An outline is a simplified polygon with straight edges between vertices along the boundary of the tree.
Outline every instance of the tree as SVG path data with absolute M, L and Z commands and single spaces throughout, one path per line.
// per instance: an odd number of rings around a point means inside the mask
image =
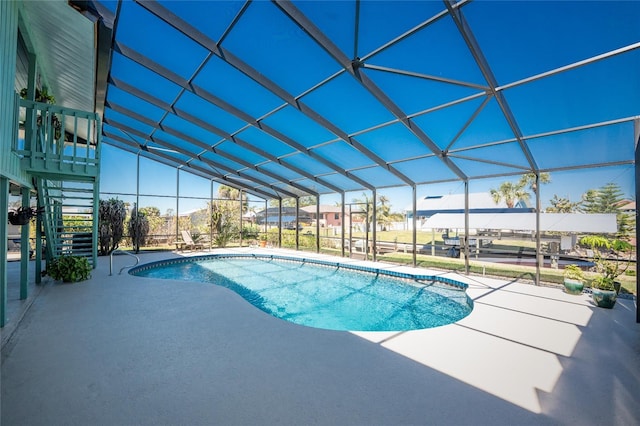
M 546 209 L 546 212 L 551 213 L 571 213 L 575 212 L 579 210 L 582 202 L 572 202 L 567 198 L 561 198 L 555 193 L 554 196 L 550 201 L 551 206 Z
M 635 229 L 635 219 L 632 215 L 621 210 L 621 204 L 624 199 L 622 189 L 615 183 L 608 183 L 598 189 L 590 189 L 583 195 L 582 210 L 587 213 L 615 213 L 616 215 L 618 230 L 617 234 L 618 238 L 628 239 L 631 234 Z
M 172 244 L 176 237 L 177 227 L 177 218 L 175 212 L 172 208 L 168 208 L 164 216 L 163 220 L 164 222 L 162 226 L 162 231 L 161 233 L 166 235 L 168 244 Z
M 213 240 L 216 245 L 224 248 L 232 238 L 239 233 L 240 216 L 241 212 L 240 191 L 234 188 L 231 188 L 225 185 L 221 185 L 218 190 L 219 199 L 215 200 L 210 203 L 211 226 L 213 230 Z
M 498 189 L 490 189 L 491 196 L 497 205 L 502 200 L 504 200 L 508 208 L 513 208 L 519 200 L 528 201 L 530 198 L 530 193 L 526 190 L 527 186 L 535 195 L 538 190 L 536 179 L 536 175 L 533 173 L 528 173 L 521 176 L 517 182 L 503 182 Z M 547 173 L 540 173 L 538 181 L 540 183 L 547 183 L 551 182 L 551 176 Z
M 584 211 L 587 213 L 619 213 L 619 203 L 623 200 L 623 192 L 617 184 L 613 183 L 608 183 L 596 190 L 591 189 L 586 192 L 583 197 L 583 201 Z
M 523 175 L 522 175 L 519 181 L 523 188 L 528 186 L 531 191 L 536 195 L 538 187 L 537 189 L 536 177 L 535 173 L 528 173 Z M 546 184 L 551 182 L 551 178 L 549 173 L 540 173 L 539 176 L 538 182 L 542 184 Z
M 352 203 L 356 204 L 355 209 L 353 210 L 359 211 L 365 214 L 366 218 L 367 226 L 373 222 L 373 204 L 372 197 L 369 197 L 366 193 L 362 193 L 362 198 L 356 198 L 352 199 Z
M 240 200 L 241 196 L 239 195 L 242 194 L 242 211 L 244 212 L 248 211 L 249 198 L 246 192 L 240 190 L 226 185 L 220 185 L 218 189 L 218 197 L 223 199 L 232 200 Z
M 299 207 L 302 207 L 316 205 L 317 201 L 316 196 L 301 196 L 298 201 Z M 288 198 L 282 198 L 282 207 L 295 207 L 296 205 L 295 198 L 290 197 Z M 278 206 L 278 200 L 273 199 L 269 201 L 269 205 L 272 207 Z
M 377 207 L 376 215 L 377 223 L 382 225 L 382 230 L 386 231 L 388 226 L 391 222 L 390 211 L 391 207 L 388 197 L 381 195 L 378 200 L 381 206 Z
M 134 203 L 130 219 L 128 225 L 128 229 L 129 235 L 132 241 L 133 249 L 137 254 L 140 250 L 140 246 L 144 245 L 150 228 L 148 219 L 145 214 L 137 209 L 137 205 Z
M 376 220 L 378 225 L 382 225 L 383 230 L 386 230 L 386 226 L 391 222 L 391 213 L 390 215 L 391 204 L 388 204 L 389 200 L 386 196 L 382 195 L 378 197 L 378 205 L 376 205 Z M 358 205 L 363 213 L 367 214 L 367 223 L 373 223 L 373 197 L 369 197 L 366 193 L 362 193 L 363 199 L 353 199 L 352 202 Z
M 530 195 L 524 188 L 522 182 L 515 183 L 509 182 L 503 182 L 498 189 L 491 189 L 490 192 L 494 202 L 497 204 L 502 200 L 504 200 L 508 208 L 513 208 L 518 200 L 529 200 Z
M 160 210 L 156 207 L 151 206 L 149 207 L 142 207 L 138 209 L 138 213 L 144 214 L 149 224 L 149 230 L 148 235 L 152 236 L 162 234 L 165 232 L 164 227 L 166 220 L 160 216 Z
M 113 199 L 99 201 L 99 233 L 100 255 L 108 255 L 118 248 L 119 244 L 124 232 L 124 222 L 126 215 L 126 210 L 123 200 Z

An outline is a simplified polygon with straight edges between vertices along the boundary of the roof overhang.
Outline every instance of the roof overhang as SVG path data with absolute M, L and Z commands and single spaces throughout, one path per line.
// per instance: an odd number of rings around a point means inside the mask
M 50 93 L 55 95 L 57 105 L 85 111 L 95 111 L 96 77 L 96 61 L 97 55 L 95 22 L 68 5 L 67 1 L 55 0 L 46 2 L 28 1 L 21 2 L 19 28 L 28 50 L 37 57 L 38 67 L 43 80 L 39 83 L 48 88 Z
M 540 232 L 550 232 L 613 233 L 617 232 L 616 214 L 590 214 L 568 213 L 540 213 Z M 536 213 L 469 213 L 469 229 L 487 229 L 498 230 L 503 229 L 525 231 L 536 231 Z M 438 213 L 428 219 L 422 227 L 426 228 L 451 229 L 465 229 L 465 215 L 460 213 Z

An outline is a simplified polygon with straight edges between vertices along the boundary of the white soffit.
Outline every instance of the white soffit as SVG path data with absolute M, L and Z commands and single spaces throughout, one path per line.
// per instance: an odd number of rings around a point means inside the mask
M 93 22 L 71 7 L 63 0 L 46 1 L 46 6 L 40 1 L 26 1 L 22 3 L 21 13 L 29 32 L 26 36 L 36 53 L 40 69 L 44 74 L 44 79 L 41 83 L 49 87 L 49 92 L 55 96 L 57 105 L 87 111 L 94 111 L 95 85 L 95 29 Z

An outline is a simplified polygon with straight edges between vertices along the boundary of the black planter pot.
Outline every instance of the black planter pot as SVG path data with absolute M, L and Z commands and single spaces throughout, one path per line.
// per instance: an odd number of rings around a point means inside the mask
M 9 212 L 8 215 L 9 222 L 13 225 L 18 225 L 20 226 L 28 224 L 31 218 L 32 217 L 30 212 Z

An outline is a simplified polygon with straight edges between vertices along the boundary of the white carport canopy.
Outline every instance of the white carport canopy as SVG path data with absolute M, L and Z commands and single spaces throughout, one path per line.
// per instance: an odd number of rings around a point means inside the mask
M 569 213 L 540 213 L 540 231 L 576 232 L 593 233 L 613 233 L 617 232 L 616 214 L 591 214 Z M 536 213 L 469 213 L 469 229 L 488 229 L 499 230 L 536 231 Z M 421 228 L 456 229 L 465 229 L 465 213 L 439 213 L 432 216 L 423 224 Z

